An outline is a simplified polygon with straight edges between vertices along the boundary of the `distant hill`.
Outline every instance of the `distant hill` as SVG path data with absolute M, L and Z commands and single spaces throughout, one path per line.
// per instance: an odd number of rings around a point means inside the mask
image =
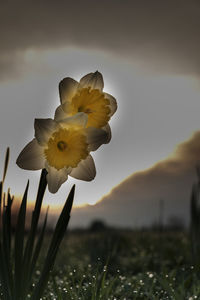
M 95 219 L 102 219 L 109 225 L 125 227 L 139 227 L 148 226 L 159 221 L 159 216 L 161 212 L 160 203 L 162 198 L 162 208 L 163 222 L 166 224 L 171 217 L 177 216 L 184 221 L 187 225 L 189 221 L 189 202 L 192 185 L 196 180 L 196 165 L 200 163 L 200 132 L 198 131 L 187 141 L 179 145 L 171 156 L 164 160 L 157 163 L 150 168 L 141 172 L 137 172 L 127 178 L 112 190 L 109 194 L 104 196 L 100 202 L 92 206 L 88 205 L 81 208 L 73 208 L 70 223 L 70 227 L 83 227 L 87 226 Z

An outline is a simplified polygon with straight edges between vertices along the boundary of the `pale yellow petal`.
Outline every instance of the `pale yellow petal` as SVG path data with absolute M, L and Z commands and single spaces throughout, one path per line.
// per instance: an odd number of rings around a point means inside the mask
M 111 95 L 107 93 L 104 93 L 105 97 L 105 98 L 109 100 L 110 113 L 110 117 L 116 112 L 117 108 L 117 102 L 115 98 Z
M 71 117 L 68 117 L 62 120 L 61 119 L 59 123 L 63 128 L 64 126 L 64 128 L 69 126 L 72 127 L 70 126 L 79 127 L 86 127 L 87 121 L 88 121 L 88 117 L 87 114 L 86 114 L 82 112 L 79 113 L 78 113 Z
M 63 110 L 63 105 L 59 105 L 61 106 L 58 106 L 55 112 L 54 119 L 57 123 L 58 122 L 66 118 L 67 116 L 66 112 Z
M 101 145 L 107 143 L 109 138 L 109 132 L 108 132 L 105 130 L 99 128 L 89 127 L 86 129 L 87 139 L 88 147 L 89 151 L 94 151 L 98 149 Z
M 49 118 L 50 119 L 35 119 L 34 127 L 35 129 L 35 137 L 40 145 L 45 145 L 48 141 L 50 136 L 59 126 L 54 120 Z
M 68 173 L 66 168 L 65 168 L 58 170 L 55 168 L 48 165 L 46 165 L 47 173 L 48 171 L 47 178 L 48 188 L 51 193 L 56 193 L 62 184 L 66 181 L 68 177 Z
M 102 131 L 103 129 L 106 133 L 106 137 L 107 137 L 104 143 L 107 144 L 110 142 L 112 136 L 111 131 L 110 125 L 108 123 L 106 126 L 102 127 Z
M 43 147 L 41 147 L 38 143 L 36 139 L 34 139 L 26 145 L 19 155 L 16 162 L 19 167 L 23 169 L 30 170 L 38 170 L 44 168 L 44 161 L 45 163 L 44 155 L 43 151 L 44 153 Z
M 93 159 L 91 155 L 89 155 L 86 159 L 81 161 L 76 168 L 72 169 L 71 173 L 69 175 L 77 179 L 83 180 L 86 181 L 90 181 L 94 179 L 96 175 L 96 170 L 95 165 Z
M 101 73 L 97 71 L 93 73 L 90 73 L 81 78 L 80 83 L 81 86 L 84 87 L 91 87 L 93 89 L 100 89 L 98 90 L 102 91 L 104 86 L 103 77 Z
M 62 104 L 70 100 L 76 92 L 76 90 L 78 86 L 78 82 L 73 79 L 69 77 L 67 77 L 60 81 L 59 86 L 59 91 L 61 104 Z

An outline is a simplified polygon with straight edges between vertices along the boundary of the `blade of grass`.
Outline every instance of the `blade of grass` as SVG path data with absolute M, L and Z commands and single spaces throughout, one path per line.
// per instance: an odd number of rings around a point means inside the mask
M 3 180 L 2 181 L 4 182 L 7 170 L 8 166 L 9 158 L 10 151 L 8 147 L 7 149 L 5 158 L 4 169 L 3 176 Z
M 3 178 L 1 182 L 0 183 L 0 267 L 0 273 L 1 281 L 4 297 L 4 299 L 8 300 L 11 299 L 10 289 L 9 282 L 9 271 L 7 266 L 6 265 L 9 259 L 9 256 L 7 252 L 5 252 L 5 248 L 9 247 L 10 242 L 10 238 L 8 236 L 8 240 L 5 240 L 6 231 L 9 227 L 9 215 L 8 211 L 11 207 L 10 197 L 8 200 L 8 206 L 7 211 L 6 213 L 5 206 L 5 195 L 3 192 L 3 182 L 4 182 L 7 170 L 9 158 L 9 148 L 7 148 L 7 149 L 4 166 Z M 6 222 L 5 218 L 5 214 L 8 214 L 8 218 L 7 220 L 8 222 Z M 7 223 L 6 227 L 5 223 Z
M 3 211 L 2 213 L 2 208 L 3 202 L 2 204 L 3 194 L 3 183 L 5 179 L 6 174 L 9 160 L 9 148 L 7 148 L 6 154 L 4 162 L 4 167 L 3 178 L 1 182 L 0 183 L 0 238 L 1 240 L 2 232 L 2 217 Z
M 8 190 L 7 197 L 7 205 L 5 205 L 3 218 L 4 218 L 3 235 L 3 242 L 6 248 L 6 250 L 9 256 L 10 256 L 11 244 L 11 213 L 12 199 Z
M 32 295 L 31 300 L 36 300 L 40 299 L 42 295 L 46 285 L 47 284 L 50 272 L 54 264 L 56 256 L 57 253 L 61 242 L 63 238 L 69 222 L 71 209 L 72 207 L 74 197 L 75 185 L 74 185 L 71 190 L 66 201 L 62 211 L 56 225 L 49 249 L 46 257 L 41 275 L 39 280 Z
M 30 284 L 28 280 L 30 277 L 30 269 L 32 257 L 32 253 L 34 245 L 37 229 L 40 214 L 43 197 L 46 189 L 47 183 L 46 177 L 47 173 L 46 169 L 42 169 L 38 190 L 36 201 L 34 209 L 32 216 L 31 226 L 29 234 L 27 241 L 23 259 L 23 268 L 24 280 L 23 278 L 24 286 L 24 291 L 26 291 L 29 285 Z
M 62 299 L 62 294 L 59 288 L 58 287 L 55 277 L 51 276 L 53 284 L 54 289 L 56 294 L 56 296 L 58 300 L 62 300 L 63 298 Z
M 5 195 L 4 193 L 3 204 L 3 219 L 2 217 L 3 224 L 2 228 L 3 232 L 2 241 L 2 253 L 5 266 L 8 279 L 9 289 L 11 293 L 13 289 L 12 287 L 13 287 L 12 283 L 13 283 L 12 277 L 11 264 L 10 256 L 11 244 L 11 208 L 12 202 L 8 189 L 7 197 L 7 201 L 5 199 Z M 6 201 L 7 202 L 7 206 L 6 203 Z
M 2 231 L 2 195 L 3 191 L 2 193 L 3 186 L 3 182 L 1 180 L 0 185 L 0 239 L 1 241 Z
M 181 295 L 180 295 L 175 291 L 171 288 L 167 280 L 163 277 L 158 277 L 157 276 L 158 280 L 163 288 L 168 294 L 169 297 L 172 297 L 172 299 L 177 300 L 181 300 L 183 299 Z
M 7 199 L 6 215 L 6 226 L 7 238 L 8 248 L 9 258 L 11 254 L 11 209 L 13 201 L 13 199 L 12 199 L 9 191 L 7 197 L 8 201 Z
M 20 299 L 22 292 L 23 285 L 22 280 L 22 271 L 23 251 L 24 244 L 25 226 L 26 213 L 27 201 L 27 197 L 29 185 L 29 181 L 28 180 L 27 184 L 23 197 L 18 215 L 17 222 L 15 237 L 15 300 Z
M 7 267 L 10 285 L 11 293 L 13 292 L 13 279 L 12 272 L 11 253 L 11 214 L 12 198 L 11 198 L 9 190 L 8 189 L 7 198 L 7 204 L 5 208 L 4 219 L 3 241 L 3 245 L 5 256 L 6 267 Z
M 4 258 L 5 256 L 4 250 L 1 243 L 0 244 L 0 267 L 1 265 L 0 271 L 1 281 L 3 292 L 3 299 L 6 300 L 12 300 L 11 295 L 10 287 L 9 282 L 8 269 L 7 271 L 5 260 Z
M 46 227 L 47 219 L 48 215 L 48 211 L 49 207 L 48 206 L 45 218 L 42 229 L 37 242 L 34 252 L 31 264 L 30 272 L 30 276 L 29 281 L 31 278 L 33 273 L 39 256 L 43 241 L 44 237 L 44 235 Z

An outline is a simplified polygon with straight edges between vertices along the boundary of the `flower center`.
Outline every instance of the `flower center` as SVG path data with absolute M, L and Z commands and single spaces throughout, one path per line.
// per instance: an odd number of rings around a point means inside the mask
M 70 167 L 75 168 L 81 160 L 86 158 L 89 154 L 87 140 L 86 142 L 86 137 L 84 133 L 84 129 L 76 129 L 72 128 L 66 129 L 61 128 L 52 134 L 48 141 L 47 146 L 44 151 L 45 156 L 49 165 L 59 170 L 65 167 Z
M 64 151 L 67 147 L 67 143 L 63 141 L 59 141 L 57 144 L 57 146 L 60 151 Z
M 106 125 L 110 119 L 110 115 L 109 100 L 105 98 L 104 94 L 100 91 L 97 89 L 85 88 L 81 88 L 83 89 L 78 90 L 74 97 L 72 98 L 70 107 L 70 111 L 71 115 L 73 115 L 79 112 L 83 112 L 87 114 L 88 116 L 88 120 L 87 127 L 93 127 L 100 128 Z

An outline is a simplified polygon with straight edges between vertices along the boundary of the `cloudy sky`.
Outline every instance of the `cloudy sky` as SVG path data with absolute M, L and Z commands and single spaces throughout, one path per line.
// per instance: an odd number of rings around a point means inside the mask
M 113 223 L 122 223 L 124 217 L 120 211 L 123 204 L 117 206 L 113 198 L 124 197 L 126 184 L 133 185 L 131 180 L 140 173 L 141 183 L 140 201 L 144 209 L 148 200 L 149 188 L 153 193 L 155 189 L 154 184 L 147 186 L 146 173 L 164 160 L 163 172 L 159 173 L 160 169 L 155 168 L 155 175 L 147 178 L 156 179 L 156 187 L 160 185 L 160 191 L 155 198 L 162 198 L 168 201 L 171 186 L 170 181 L 174 176 L 178 178 L 184 173 L 184 179 L 175 187 L 178 193 L 188 178 L 188 191 L 195 177 L 195 170 L 179 167 L 173 176 L 168 176 L 167 163 L 174 154 L 178 160 L 180 153 L 175 151 L 177 145 L 193 141 L 198 142 L 198 131 L 200 127 L 200 90 L 199 86 L 200 68 L 200 1 L 170 0 L 166 1 L 154 0 L 128 1 L 124 0 L 96 1 L 35 1 L 0 2 L 0 97 L 1 101 L 0 118 L 0 152 L 1 156 L 0 165 L 2 167 L 4 154 L 7 146 L 12 150 L 6 185 L 11 187 L 11 193 L 21 194 L 29 177 L 30 181 L 30 199 L 34 199 L 40 172 L 25 171 L 18 168 L 15 164 L 16 159 L 21 150 L 34 136 L 33 126 L 35 118 L 53 118 L 55 109 L 59 105 L 58 84 L 63 77 L 71 77 L 78 80 L 85 74 L 98 70 L 103 74 L 105 86 L 104 91 L 113 95 L 118 100 L 118 110 L 110 122 L 113 136 L 110 144 L 103 146 L 93 154 L 98 172 L 94 181 L 89 183 L 71 179 L 63 185 L 57 194 L 52 195 L 47 191 L 44 202 L 52 207 L 63 203 L 72 184 L 76 182 L 76 191 L 75 204 L 93 204 L 104 197 L 103 203 L 111 203 L 117 215 Z M 192 160 L 194 168 L 199 156 L 191 150 L 182 162 Z M 130 201 L 131 210 L 139 212 L 139 206 L 135 201 Z M 128 198 L 134 199 L 133 191 L 127 188 Z M 162 188 L 163 181 L 168 186 L 167 190 Z M 179 202 L 174 200 L 177 208 Z M 133 219 L 134 214 L 128 218 Z

